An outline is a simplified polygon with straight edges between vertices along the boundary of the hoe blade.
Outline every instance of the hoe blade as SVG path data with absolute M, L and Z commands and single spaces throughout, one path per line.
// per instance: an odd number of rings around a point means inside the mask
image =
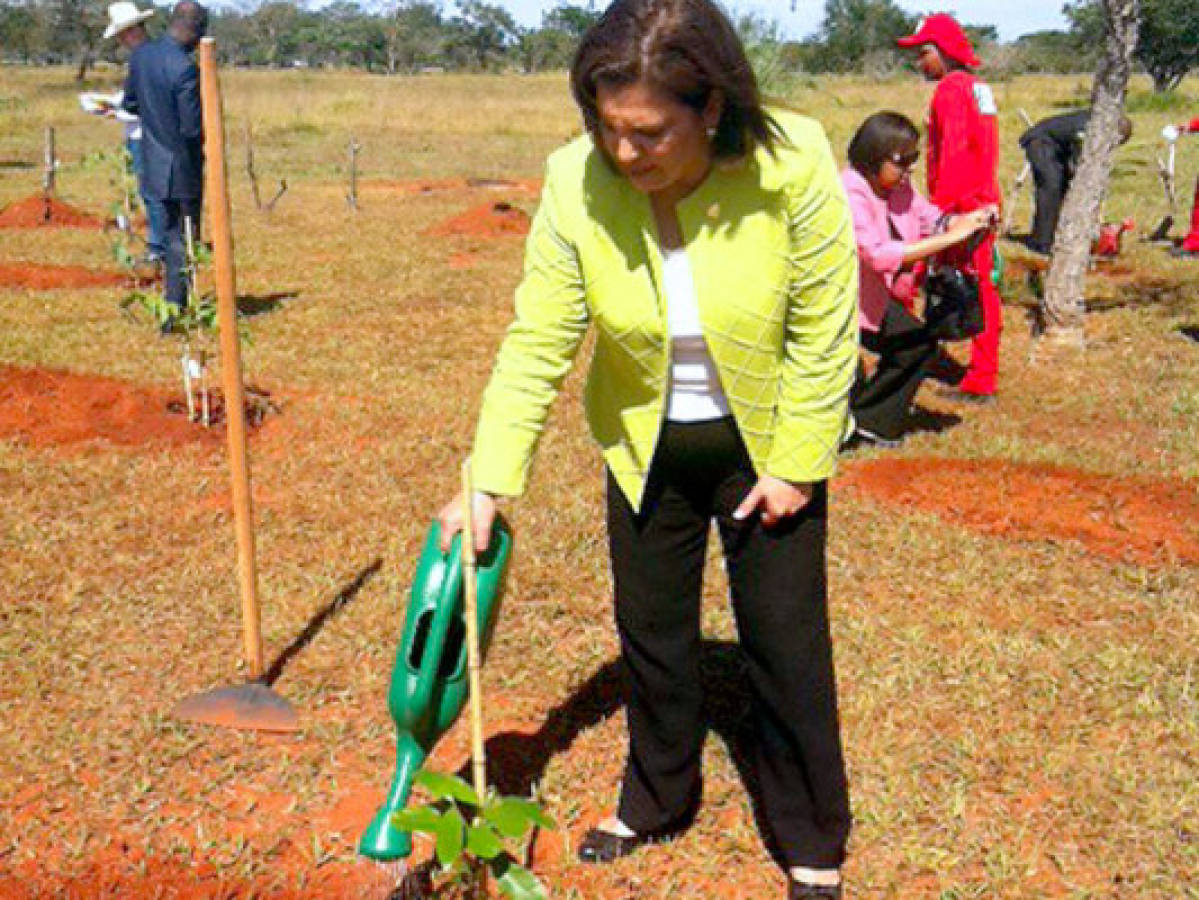
M 223 687 L 190 696 L 179 702 L 171 713 L 173 717 L 187 721 L 233 728 L 273 732 L 294 732 L 299 730 L 298 716 L 289 702 L 264 684 L 256 681 L 245 684 Z

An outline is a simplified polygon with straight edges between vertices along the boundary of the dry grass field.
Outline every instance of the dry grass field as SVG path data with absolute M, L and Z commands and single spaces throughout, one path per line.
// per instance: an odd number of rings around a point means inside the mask
M 182 696 L 237 679 L 241 641 L 227 467 L 222 438 L 165 419 L 168 399 L 179 396 L 177 344 L 120 311 L 121 286 L 0 286 L 0 843 L 0 897 L 353 897 L 386 894 L 373 867 L 355 858 L 355 842 L 390 781 L 393 738 L 384 700 L 406 592 L 429 518 L 454 489 L 489 366 L 508 318 L 523 245 L 513 234 L 425 232 L 466 210 L 501 201 L 531 213 L 542 158 L 579 128 L 563 77 L 381 77 L 310 72 L 224 73 L 239 295 L 253 308 L 245 374 L 277 407 L 250 439 L 265 638 L 278 689 L 301 710 L 300 734 L 277 738 L 182 725 L 168 714 Z M 832 616 L 856 826 L 847 873 L 851 898 L 1195 898 L 1199 866 L 1197 646 L 1199 630 L 1199 266 L 1139 240 L 1166 211 L 1153 163 L 1161 127 L 1199 109 L 1199 86 L 1191 79 L 1174 108 L 1158 109 L 1142 80 L 1132 90 L 1136 135 L 1120 152 L 1106 217 L 1138 221 L 1118 261 L 1087 280 L 1089 348 L 1083 353 L 1033 354 L 1022 280 L 1008 282 L 999 404 L 983 410 L 954 408 L 922 389 L 918 430 L 899 451 L 852 453 L 833 486 L 830 562 Z M 582 422 L 579 365 L 555 408 L 528 496 L 507 506 L 518 550 L 485 679 L 491 780 L 507 792 L 537 792 L 562 831 L 540 835 L 529 855 L 554 898 L 780 898 L 784 879 L 763 848 L 739 768 L 745 694 L 719 562 L 712 560 L 704 604 L 712 726 L 703 811 L 687 835 L 599 871 L 574 863 L 572 844 L 614 801 L 624 733 L 602 520 L 600 463 Z M 112 165 L 94 155 L 118 146 L 118 127 L 81 114 L 67 70 L 0 70 L 0 208 L 39 192 L 42 128 L 57 128 L 60 200 L 103 217 L 118 195 Z M 930 89 L 913 77 L 881 83 L 836 78 L 803 85 L 789 102 L 824 122 L 840 155 L 857 122 L 881 107 L 920 117 Z M 111 235 L 94 229 L 0 229 L 0 265 L 49 264 L 112 270 Z M 1005 188 L 1019 169 L 1017 107 L 1038 118 L 1086 97 L 1086 79 L 1044 76 L 999 83 Z M 270 215 L 255 209 L 242 163 L 249 126 L 264 194 L 284 178 L 290 187 Z M 359 212 L 344 202 L 349 137 L 362 143 Z M 456 771 L 468 757 L 462 722 L 435 754 L 438 768 Z M 1199 140 L 1178 156 L 1181 208 L 1199 171 Z

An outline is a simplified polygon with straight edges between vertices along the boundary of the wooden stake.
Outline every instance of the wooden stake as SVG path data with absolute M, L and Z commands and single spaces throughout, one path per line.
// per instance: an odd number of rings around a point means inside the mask
M 52 200 L 55 190 L 56 166 L 55 134 L 53 126 L 47 126 L 45 130 L 44 147 L 43 191 L 44 207 L 43 220 L 49 222 L 51 218 Z
M 263 208 L 258 182 L 254 166 L 254 150 L 252 130 L 251 125 L 247 123 L 245 127 L 246 159 L 246 170 L 251 184 L 252 194 L 256 208 L 260 210 Z
M 205 178 L 212 240 L 228 442 L 230 455 L 233 503 L 238 552 L 238 570 L 242 601 L 244 649 L 250 680 L 261 680 L 264 669 L 256 575 L 252 506 L 246 432 L 245 403 L 236 312 L 235 277 L 225 154 L 224 124 L 216 62 L 214 38 L 201 39 L 199 51 L 206 165 Z
M 473 771 L 474 787 L 482 802 L 486 791 L 486 771 L 481 684 L 481 647 L 478 624 L 477 591 L 477 563 L 474 543 L 473 484 L 469 457 L 462 465 L 462 487 L 464 499 L 464 517 L 461 543 L 464 592 L 464 612 L 467 640 Z
M 357 157 L 361 147 L 351 134 L 349 146 L 349 192 L 347 196 L 347 201 L 352 209 L 357 211 L 358 207 L 357 176 Z

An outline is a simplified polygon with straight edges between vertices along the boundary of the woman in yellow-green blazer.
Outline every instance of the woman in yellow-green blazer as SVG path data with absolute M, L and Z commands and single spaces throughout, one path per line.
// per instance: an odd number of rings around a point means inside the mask
M 628 760 L 618 808 L 587 834 L 579 850 L 584 861 L 603 863 L 686 827 L 698 809 L 704 724 L 698 671 L 700 582 L 709 524 L 718 522 L 755 704 L 757 768 L 766 820 L 789 873 L 789 897 L 837 897 L 850 815 L 840 741 L 825 594 L 826 483 L 848 429 L 847 398 L 857 359 L 857 265 L 853 227 L 827 140 L 817 122 L 789 113 L 764 110 L 740 43 L 728 21 L 710 0 L 617 0 L 583 39 L 572 70 L 572 88 L 589 133 L 550 156 L 542 199 L 529 237 L 515 314 L 484 396 L 474 449 L 476 545 L 485 547 L 499 496 L 521 495 L 549 408 L 589 328 L 596 334 L 585 398 L 587 417 L 608 469 L 608 519 L 617 621 L 627 673 Z M 440 513 L 447 541 L 462 525 L 461 495 Z

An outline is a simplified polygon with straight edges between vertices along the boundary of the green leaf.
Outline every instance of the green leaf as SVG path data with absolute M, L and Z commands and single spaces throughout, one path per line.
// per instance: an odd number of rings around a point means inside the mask
M 488 825 L 472 825 L 468 827 L 466 849 L 477 858 L 490 860 L 504 852 L 503 845 L 493 829 Z
M 433 809 L 426 807 L 419 807 L 415 808 L 399 810 L 392 815 L 391 822 L 397 829 L 407 832 L 420 832 L 432 834 L 437 834 L 443 816 Z
M 484 818 L 489 822 L 504 836 L 510 838 L 519 838 L 534 824 L 550 830 L 556 829 L 556 825 L 552 819 L 542 811 L 535 802 L 519 798 L 505 797 L 484 809 Z
M 450 866 L 461 857 L 465 843 L 465 822 L 456 807 L 452 807 L 440 817 L 436 834 L 436 855 L 442 866 Z
M 516 900 L 546 900 L 547 895 L 543 886 L 532 872 L 516 863 L 507 853 L 490 863 L 491 869 L 502 892 L 507 896 Z
M 415 777 L 415 783 L 422 787 L 436 798 L 452 800 L 478 807 L 480 803 L 479 797 L 473 788 L 462 779 L 455 776 L 428 770 L 423 770 Z

